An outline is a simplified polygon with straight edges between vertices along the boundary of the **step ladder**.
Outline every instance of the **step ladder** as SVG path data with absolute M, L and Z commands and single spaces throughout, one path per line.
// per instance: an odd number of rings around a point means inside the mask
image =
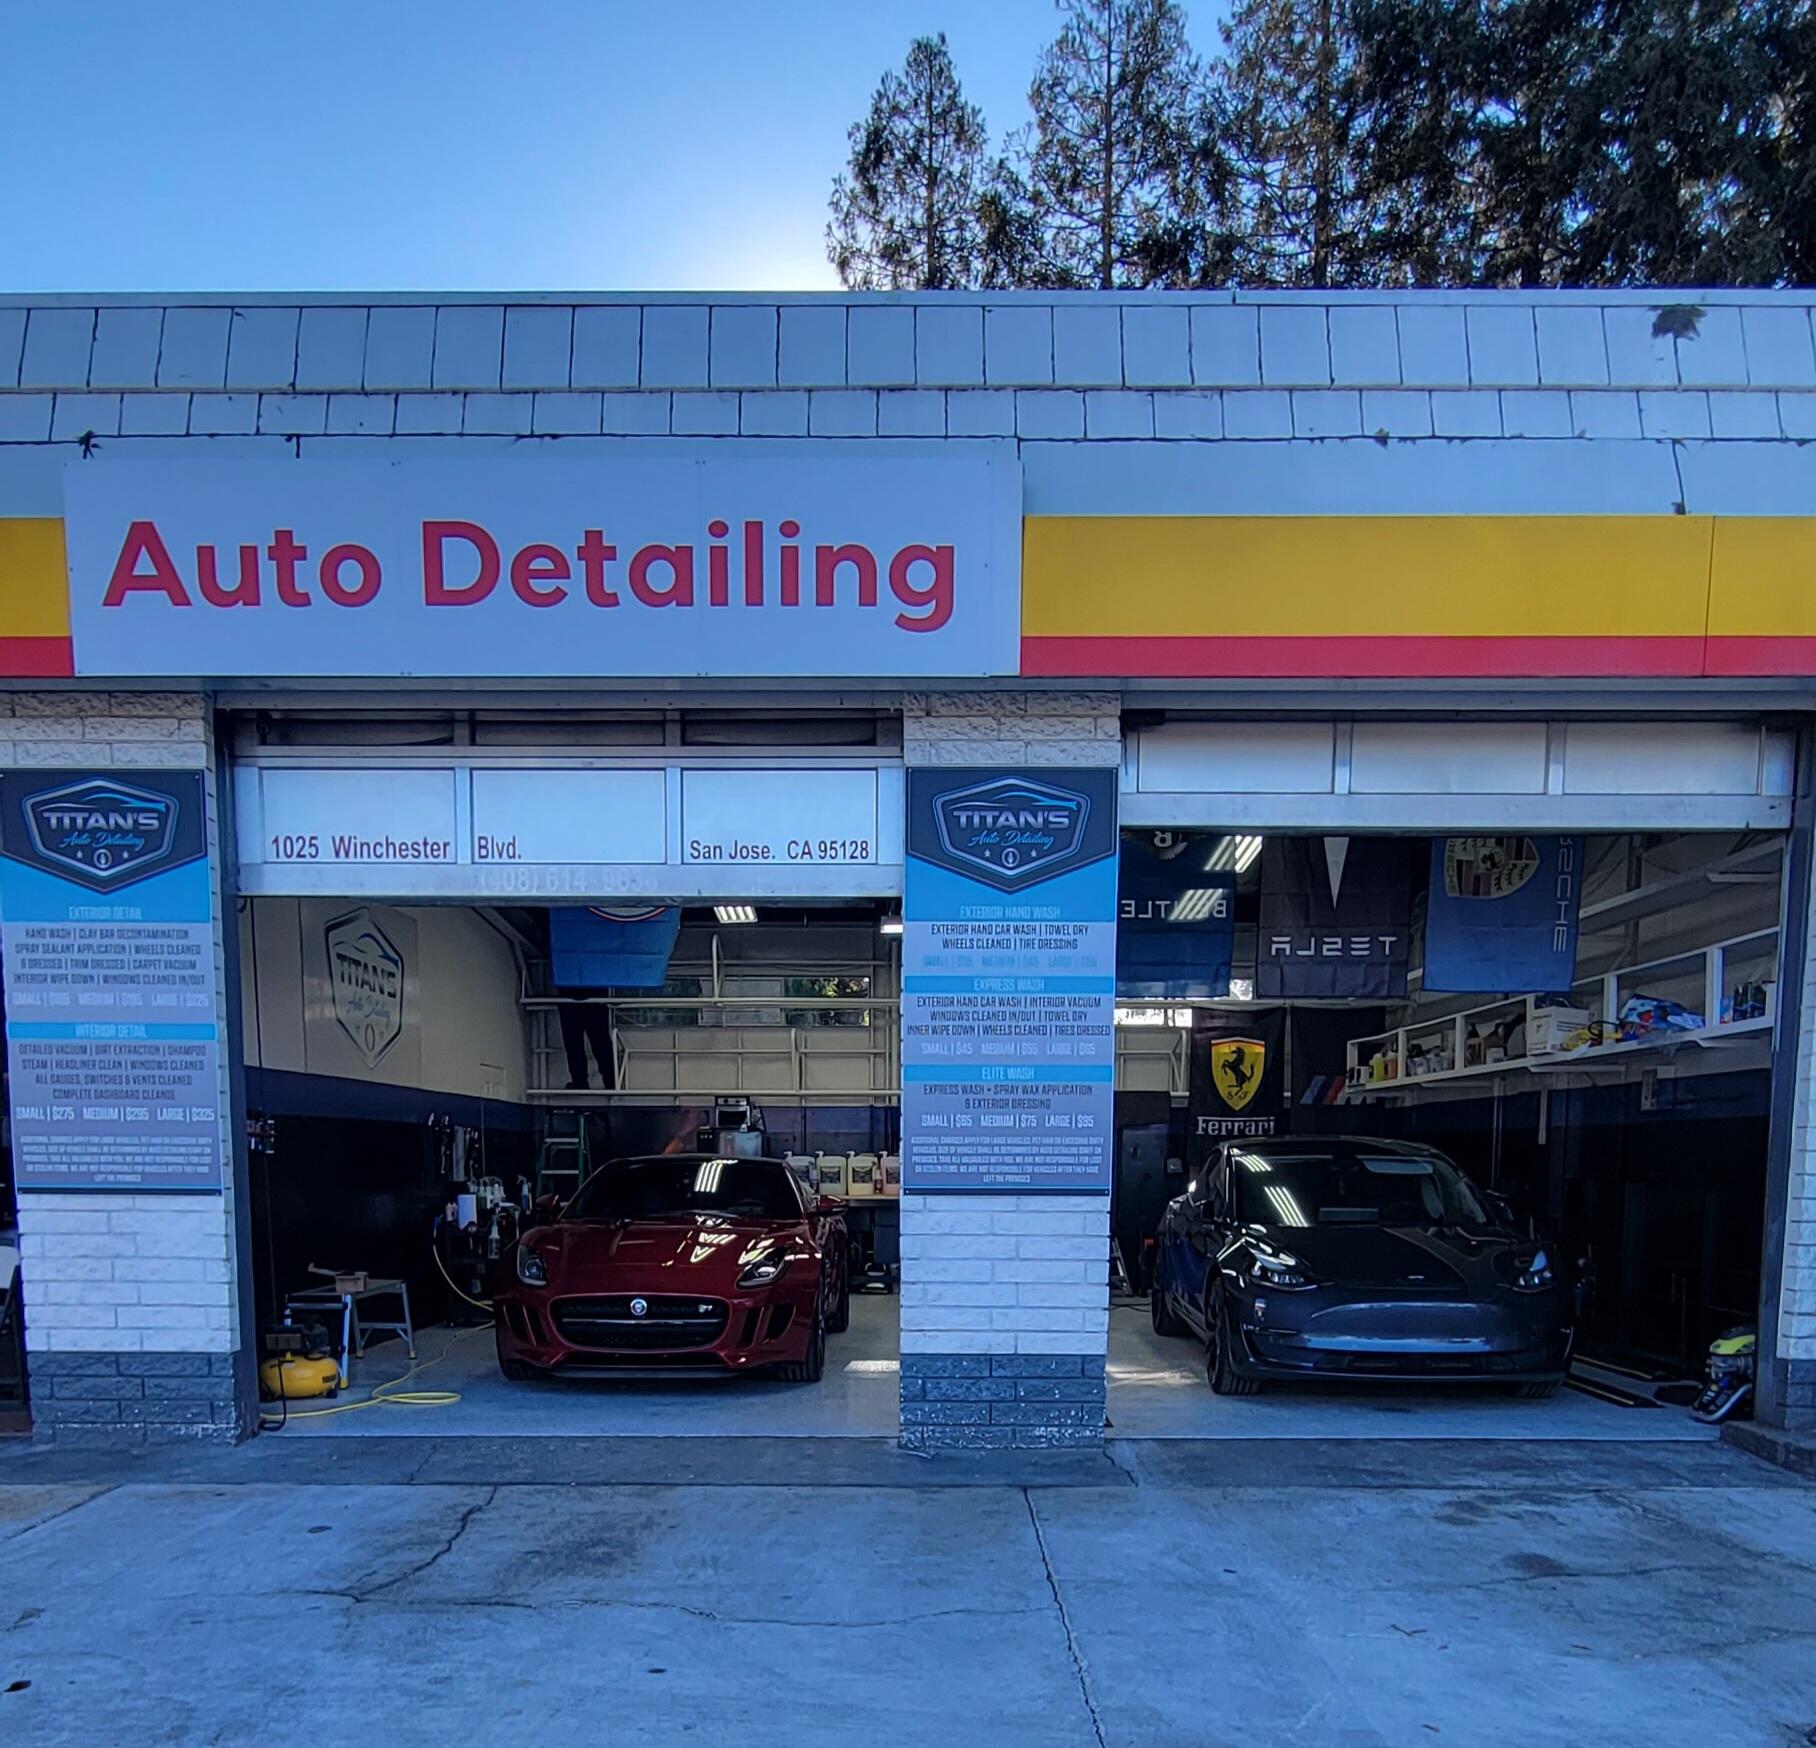
M 1110 1284 L 1113 1292 L 1119 1292 L 1127 1296 L 1133 1296 L 1134 1289 L 1124 1261 L 1119 1240 L 1112 1235 L 1110 1242 Z

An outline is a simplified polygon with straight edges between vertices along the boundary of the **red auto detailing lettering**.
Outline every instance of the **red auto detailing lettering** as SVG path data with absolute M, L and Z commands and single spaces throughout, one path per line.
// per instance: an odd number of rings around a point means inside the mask
M 578 604 L 595 609 L 727 609 L 883 611 L 902 632 L 936 632 L 952 620 L 957 586 L 957 549 L 953 544 L 910 542 L 891 552 L 861 542 L 828 540 L 804 549 L 802 524 L 789 517 L 776 522 L 773 539 L 764 520 L 745 520 L 735 541 L 727 518 L 708 520 L 702 542 L 650 542 L 637 546 L 619 571 L 619 549 L 600 528 L 583 529 L 573 544 L 536 539 L 510 551 L 480 522 L 452 517 L 420 522 L 420 601 L 427 608 L 469 608 L 491 602 L 504 582 L 515 600 L 535 610 Z M 154 519 L 137 519 L 128 524 L 102 598 L 103 608 L 125 607 L 137 597 L 154 597 L 173 608 L 362 608 L 378 600 L 388 581 L 374 545 L 315 534 L 322 557 L 309 571 L 310 547 L 290 528 L 272 529 L 268 541 L 195 546 L 193 571 L 186 575 Z M 811 557 L 811 586 L 804 590 L 803 551 Z

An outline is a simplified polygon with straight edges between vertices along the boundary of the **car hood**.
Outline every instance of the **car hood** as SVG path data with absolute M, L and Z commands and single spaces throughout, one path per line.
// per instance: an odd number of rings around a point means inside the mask
M 1246 1229 L 1272 1248 L 1289 1253 L 1304 1263 L 1316 1280 L 1328 1284 L 1435 1291 L 1484 1291 L 1509 1284 L 1513 1274 L 1511 1252 L 1529 1253 L 1535 1247 L 1503 1229 L 1328 1224 L 1315 1227 L 1271 1227 Z
M 763 1253 L 776 1246 L 803 1247 L 810 1241 L 805 1222 L 740 1218 L 705 1214 L 616 1222 L 559 1222 L 531 1233 L 529 1241 L 548 1266 L 551 1291 L 608 1291 L 633 1284 L 649 1291 L 732 1292 L 738 1276 Z

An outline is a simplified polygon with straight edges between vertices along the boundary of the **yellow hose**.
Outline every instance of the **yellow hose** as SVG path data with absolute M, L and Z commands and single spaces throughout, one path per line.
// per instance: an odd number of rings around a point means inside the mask
M 325 1417 L 383 1405 L 410 1407 L 436 1407 L 453 1405 L 461 1400 L 460 1393 L 452 1391 L 423 1390 L 399 1392 L 397 1387 L 445 1359 L 455 1342 L 474 1331 L 464 1330 L 452 1334 L 439 1353 L 432 1358 L 418 1362 L 403 1374 L 374 1386 L 365 1398 L 310 1411 L 290 1411 L 286 1418 L 293 1420 Z

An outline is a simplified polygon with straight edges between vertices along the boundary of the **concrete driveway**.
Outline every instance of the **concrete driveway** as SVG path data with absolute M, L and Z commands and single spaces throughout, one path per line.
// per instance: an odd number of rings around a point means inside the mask
M 1723 1447 L 1466 1444 L 1142 1441 L 1089 1457 L 924 1462 L 868 1441 L 681 1441 L 592 1441 L 536 1441 L 531 1457 L 483 1442 L 405 1439 L 119 1460 L 59 1451 L 0 1454 L 0 1740 L 10 1744 L 438 1744 L 538 1743 L 971 1744 L 997 1740 L 1046 1748 L 1415 1743 L 1797 1744 L 1816 1723 L 1816 1489 Z

